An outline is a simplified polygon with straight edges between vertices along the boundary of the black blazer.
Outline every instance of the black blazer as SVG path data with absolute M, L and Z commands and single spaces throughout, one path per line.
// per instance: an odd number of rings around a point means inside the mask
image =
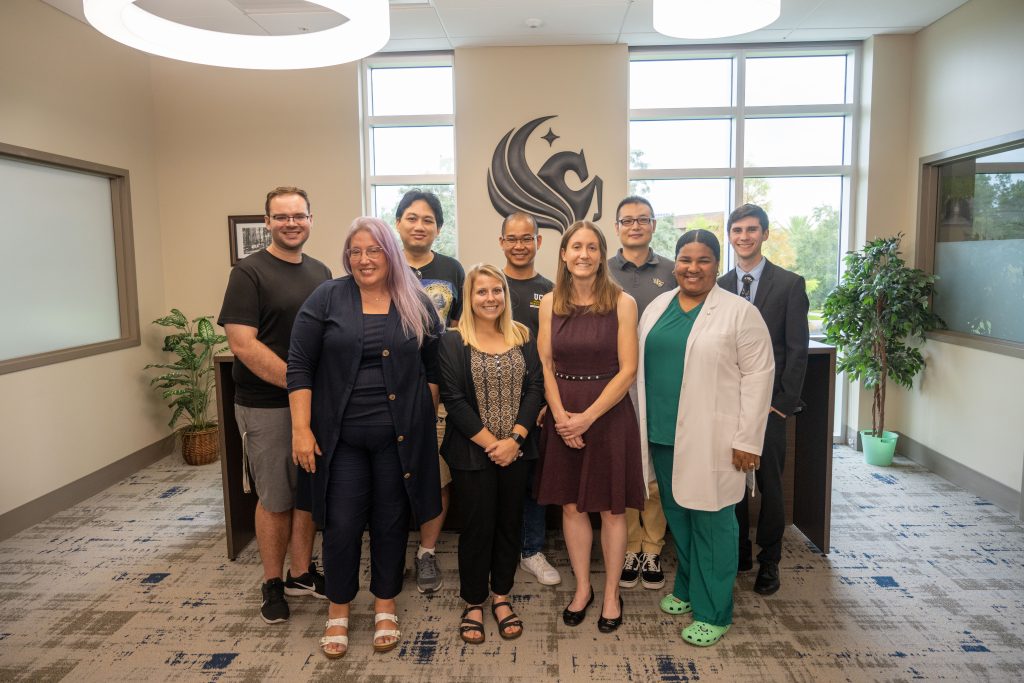
M 483 449 L 470 439 L 485 427 L 481 420 L 470 368 L 471 347 L 464 344 L 460 332 L 451 329 L 442 338 L 439 358 L 441 381 L 440 388 L 442 401 L 447 411 L 445 431 L 440 452 L 452 470 L 481 470 L 493 464 Z M 526 368 L 518 413 L 515 422 L 524 427 L 530 435 L 535 427 L 537 416 L 543 404 L 543 375 L 535 342 L 532 338 L 522 347 Z M 535 439 L 527 438 L 522 445 L 523 458 L 535 459 L 537 454 Z
M 319 527 L 325 524 L 326 492 L 330 463 L 340 438 L 343 415 L 356 380 L 362 356 L 363 332 L 362 305 L 358 286 L 350 276 L 323 282 L 302 305 L 293 325 L 288 358 L 287 383 L 289 392 L 301 389 L 312 389 L 311 427 L 323 455 L 313 476 L 313 517 Z M 420 296 L 431 317 L 433 329 L 421 346 L 403 330 L 399 315 L 393 303 L 388 312 L 384 330 L 383 374 L 404 477 L 404 482 L 414 516 L 421 523 L 435 518 L 440 512 L 440 478 L 436 439 L 436 416 L 428 384 L 438 384 L 437 351 L 443 328 L 432 304 L 425 294 Z
M 791 415 L 804 405 L 801 396 L 806 367 L 809 341 L 808 315 L 809 305 L 804 278 L 773 264 L 765 258 L 765 266 L 757 285 L 757 289 L 753 304 L 760 312 L 769 330 L 773 347 L 775 366 L 772 406 L 785 415 Z M 738 287 L 737 271 L 733 269 L 718 279 L 719 286 L 736 295 Z

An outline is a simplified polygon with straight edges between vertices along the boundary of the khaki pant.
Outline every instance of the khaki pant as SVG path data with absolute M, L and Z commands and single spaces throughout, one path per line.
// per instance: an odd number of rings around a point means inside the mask
M 627 533 L 627 553 L 649 553 L 660 554 L 665 542 L 666 524 L 666 518 L 663 510 L 657 482 L 652 480 L 649 485 L 649 496 L 646 501 L 644 509 L 640 511 L 630 508 L 626 509 Z

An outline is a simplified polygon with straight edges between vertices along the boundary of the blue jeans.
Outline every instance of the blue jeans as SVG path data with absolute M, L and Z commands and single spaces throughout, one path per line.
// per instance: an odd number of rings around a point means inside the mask
M 538 504 L 532 494 L 537 460 L 527 461 L 528 466 L 527 485 L 524 498 L 521 539 L 522 545 L 521 554 L 523 558 L 528 558 L 543 550 L 546 534 L 546 507 Z

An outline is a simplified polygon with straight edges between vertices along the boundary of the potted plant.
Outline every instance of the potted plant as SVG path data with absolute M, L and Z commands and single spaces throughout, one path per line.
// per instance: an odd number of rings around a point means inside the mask
M 190 322 L 180 310 L 172 309 L 170 315 L 157 319 L 152 323 L 165 327 L 173 328 L 178 331 L 165 337 L 162 350 L 176 354 L 176 360 L 171 363 L 147 364 L 144 369 L 157 368 L 168 371 L 152 379 L 150 383 L 162 391 L 162 397 L 170 401 L 168 405 L 173 411 L 168 426 L 174 428 L 182 417 L 188 422 L 180 431 L 182 439 L 182 455 L 186 462 L 193 465 L 207 464 L 216 460 L 219 446 L 217 422 L 209 416 L 211 394 L 214 388 L 214 372 L 213 359 L 215 354 L 225 351 L 227 347 L 216 348 L 227 341 L 227 336 L 216 334 L 211 316 L 196 317 Z
M 899 247 L 903 233 L 893 236 L 869 241 L 860 252 L 849 252 L 845 258 L 846 270 L 838 286 L 829 293 L 823 304 L 823 329 L 826 341 L 836 346 L 840 356 L 836 370 L 848 373 L 850 379 L 862 381 L 863 387 L 873 390 L 872 429 L 860 431 L 867 463 L 877 465 L 890 465 L 898 434 L 885 431 L 886 382 L 891 379 L 901 386 L 911 389 L 913 379 L 926 365 L 918 348 L 907 343 L 912 338 L 925 339 L 925 332 L 946 326 L 944 321 L 929 308 L 936 277 L 918 269 L 908 267 L 900 256 Z

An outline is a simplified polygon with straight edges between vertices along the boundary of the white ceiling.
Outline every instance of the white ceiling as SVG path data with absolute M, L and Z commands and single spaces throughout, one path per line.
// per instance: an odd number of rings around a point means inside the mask
M 462 47 L 591 44 L 623 43 L 632 46 L 646 46 L 741 42 L 745 43 L 861 40 L 877 34 L 914 33 L 965 3 L 968 0 L 782 0 L 781 18 L 764 29 L 729 38 L 701 41 L 670 38 L 652 31 L 652 0 L 391 0 L 391 39 L 384 51 L 392 52 L 453 49 Z M 164 17 L 201 28 L 247 34 L 287 34 L 326 29 L 344 21 L 340 16 L 313 3 L 297 0 L 137 0 L 140 7 Z M 42 0 L 85 22 L 81 0 Z M 542 21 L 538 28 L 527 27 L 528 18 Z

